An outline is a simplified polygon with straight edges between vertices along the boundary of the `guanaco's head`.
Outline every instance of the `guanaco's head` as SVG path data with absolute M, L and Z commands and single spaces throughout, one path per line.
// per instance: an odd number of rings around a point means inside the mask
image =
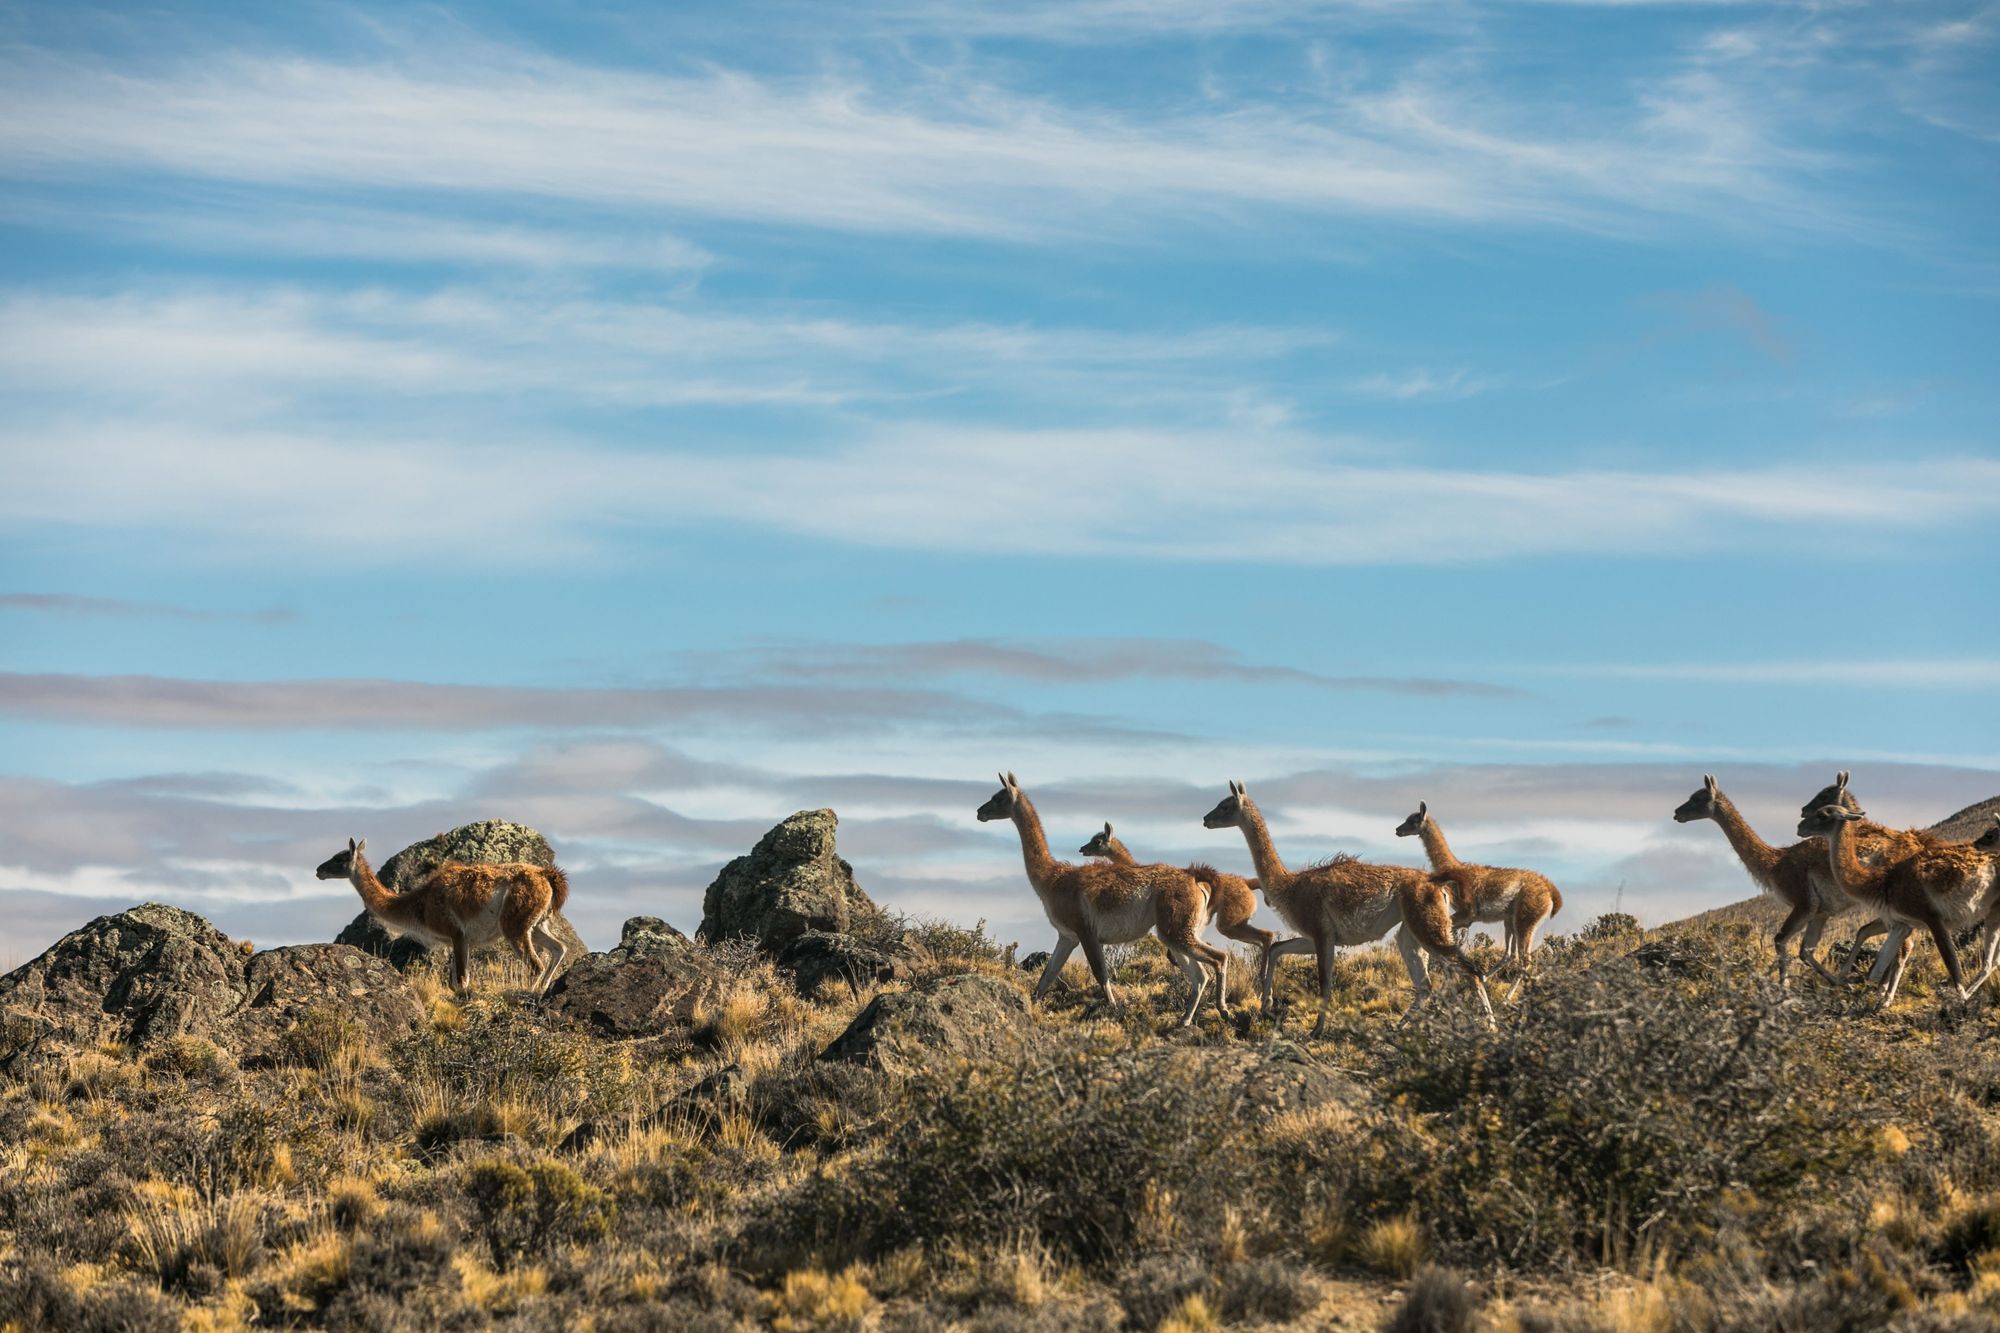
M 1111 844 L 1113 840 L 1113 826 L 1107 820 L 1101 832 L 1093 835 L 1091 839 L 1079 849 L 1081 855 L 1096 857 L 1109 857 L 1111 853 Z
M 1982 832 L 1972 845 L 1975 850 L 1990 853 L 2000 852 L 2000 813 L 1995 813 L 1993 825 Z
M 1241 825 L 1249 802 L 1246 785 L 1233 779 L 1229 784 L 1230 794 L 1203 818 L 1204 827 L 1217 829 Z
M 1797 831 L 1799 837 L 1829 836 L 1845 824 L 1863 820 L 1866 816 L 1861 809 L 1830 803 L 1801 819 Z
M 1002 788 L 977 809 L 977 817 L 980 822 L 1012 819 L 1016 811 L 1025 799 L 1014 776 L 1011 771 L 999 775 Z
M 351 875 L 355 859 L 363 853 L 366 845 L 365 838 L 358 840 L 350 838 L 347 849 L 338 853 L 321 864 L 316 871 L 316 878 L 320 880 L 347 879 Z
M 1837 774 L 1835 782 L 1823 788 L 1800 807 L 1801 818 L 1811 815 L 1826 805 L 1835 804 L 1851 809 L 1859 808 L 1857 800 L 1846 790 L 1851 773 L 1844 771 Z
M 1704 775 L 1703 786 L 1695 792 L 1672 813 L 1676 822 L 1684 823 L 1715 818 L 1719 807 L 1720 795 L 1716 780 L 1712 775 Z
M 1405 818 L 1395 831 L 1398 837 L 1418 836 L 1428 821 L 1427 802 L 1420 801 L 1418 810 Z

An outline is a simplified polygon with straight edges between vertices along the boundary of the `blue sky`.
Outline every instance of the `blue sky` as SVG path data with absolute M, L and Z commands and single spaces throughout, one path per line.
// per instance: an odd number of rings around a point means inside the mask
M 600 945 L 637 911 L 693 926 L 714 868 L 793 808 L 833 804 L 863 883 L 889 904 L 1046 942 L 1007 833 L 971 820 L 1000 766 L 1017 771 L 1064 847 L 1109 817 L 1142 854 L 1247 861 L 1198 821 L 1230 777 L 1247 778 L 1295 861 L 1342 850 L 1410 860 L 1393 826 L 1426 798 L 1463 855 L 1548 869 L 1580 921 L 1615 904 L 1660 921 L 1747 891 L 1715 830 L 1671 825 L 1667 813 L 1711 770 L 1774 840 L 1837 765 L 1877 816 L 1924 823 L 2000 790 L 2000 634 L 1983 610 L 1996 575 L 2000 11 L 1979 4 L 1459 3 L 1119 0 L 975 7 L 910 0 L 873 6 L 477 7 L 12 5 L 0 17 L 0 733 L 0 958 L 24 958 L 93 913 L 163 896 L 264 943 L 329 937 L 356 905 L 309 870 L 350 833 L 381 849 L 488 815 L 542 827 L 573 870 L 578 925 Z

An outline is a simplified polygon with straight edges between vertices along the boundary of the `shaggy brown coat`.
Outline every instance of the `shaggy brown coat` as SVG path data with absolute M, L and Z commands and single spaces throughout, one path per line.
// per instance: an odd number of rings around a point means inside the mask
M 1519 965 L 1516 992 L 1528 974 L 1537 929 L 1563 907 L 1561 893 L 1545 875 L 1529 870 L 1462 862 L 1452 853 L 1437 822 L 1428 815 L 1427 802 L 1420 802 L 1419 810 L 1406 818 L 1396 830 L 1398 836 L 1419 836 L 1433 870 L 1431 881 L 1444 887 L 1451 898 L 1453 927 L 1461 935 L 1472 923 L 1503 923 L 1504 932 L 1503 967 L 1509 960 Z
M 1027 876 L 1059 938 L 1033 993 L 1038 1001 L 1053 986 L 1070 954 L 1080 945 L 1109 1006 L 1119 1005 L 1103 954 L 1103 945 L 1134 942 L 1154 930 L 1191 984 L 1192 996 L 1181 1025 L 1191 1025 L 1208 980 L 1203 963 L 1215 972 L 1217 1011 L 1227 1019 L 1226 980 L 1228 955 L 1198 938 L 1208 922 L 1208 894 L 1185 870 L 1165 865 L 1123 865 L 1101 862 L 1077 865 L 1053 859 L 1038 814 L 1011 772 L 1000 776 L 1001 789 L 976 811 L 979 821 L 1012 820 L 1019 835 Z
M 1858 900 L 1872 903 L 1890 922 L 1890 941 L 1894 946 L 1894 970 L 1882 999 L 1884 1008 L 1892 1002 L 1907 964 L 1908 951 L 1899 946 L 1920 927 L 1929 933 L 1961 998 L 1968 998 L 1994 973 L 2000 952 L 2000 870 L 1993 856 L 1965 845 L 1926 839 L 1920 850 L 1882 867 L 1868 867 L 1858 857 L 1854 827 L 1864 819 L 1860 811 L 1831 803 L 1801 822 L 1801 833 L 1825 831 L 1829 865 L 1844 891 Z M 1975 924 L 1983 926 L 1986 936 L 1985 961 L 1979 978 L 1967 985 L 1954 939 L 1955 933 Z M 1891 948 L 1886 944 L 1869 977 L 1879 984 L 1891 961 Z
M 364 857 L 365 840 L 350 840 L 348 847 L 316 868 L 319 880 L 347 878 L 358 892 L 368 912 L 392 934 L 410 936 L 428 944 L 450 943 L 453 951 L 453 985 L 460 993 L 468 988 L 471 952 L 503 938 L 535 973 L 532 990 L 539 995 L 552 982 L 565 956 L 565 945 L 545 924 L 550 914 L 561 909 L 569 896 L 566 875 L 558 868 L 522 863 L 487 864 L 441 863 L 406 892 L 398 894 L 382 883 Z M 545 960 L 537 942 L 551 952 Z
M 1277 941 L 1277 933 L 1249 924 L 1256 909 L 1256 881 L 1223 871 L 1204 862 L 1194 862 L 1185 867 L 1186 872 L 1202 885 L 1208 894 L 1211 917 L 1220 935 L 1251 945 L 1259 950 L 1261 970 L 1262 953 Z M 1102 858 L 1118 864 L 1137 865 L 1136 858 L 1114 833 L 1108 821 L 1102 830 L 1078 850 L 1085 856 Z
M 1397 927 L 1397 944 L 1417 995 L 1405 1018 L 1427 999 L 1431 990 L 1424 953 L 1452 961 L 1470 978 L 1478 1003 L 1490 1018 L 1492 1011 L 1479 969 L 1459 948 L 1452 932 L 1449 897 L 1416 868 L 1366 863 L 1344 855 L 1297 872 L 1289 871 L 1277 853 L 1260 811 L 1241 783 L 1231 781 L 1230 794 L 1203 819 L 1205 828 L 1239 827 L 1245 837 L 1266 901 L 1300 935 L 1266 950 L 1262 992 L 1269 1005 L 1276 959 L 1292 953 L 1312 953 L 1317 959 L 1320 1009 L 1313 1036 L 1324 1033 L 1332 985 L 1333 962 L 1337 948 L 1371 942 Z
M 1796 939 L 1798 957 L 1830 981 L 1836 979 L 1817 958 L 1818 946 L 1829 918 L 1855 902 L 1840 886 L 1829 869 L 1825 839 L 1815 836 L 1779 849 L 1764 841 L 1717 786 L 1713 775 L 1704 775 L 1703 785 L 1672 813 L 1681 824 L 1706 819 L 1717 823 L 1755 884 L 1788 908 L 1787 915 L 1773 939 L 1780 984 L 1788 983 L 1792 956 L 1787 947 Z M 1927 838 L 1870 822 L 1858 826 L 1859 853 L 1866 859 L 1882 865 L 1907 842 L 1912 849 Z M 1821 804 L 1836 803 L 1852 808 L 1854 799 L 1845 792 L 1843 773 L 1840 782 L 1822 792 Z M 1879 918 L 1861 927 L 1854 945 L 1888 928 Z M 1856 956 L 1851 945 L 1848 962 Z

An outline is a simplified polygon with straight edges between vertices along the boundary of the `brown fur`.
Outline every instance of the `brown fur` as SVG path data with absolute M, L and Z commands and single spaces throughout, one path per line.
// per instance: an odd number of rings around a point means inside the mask
M 1225 992 L 1228 955 L 1198 938 L 1208 921 L 1208 894 L 1185 870 L 1164 865 L 1123 865 L 1097 861 L 1078 866 L 1053 859 L 1038 815 L 1011 773 L 1001 775 L 1001 789 L 977 810 L 980 822 L 1007 818 L 1017 826 L 1027 876 L 1059 938 L 1033 994 L 1038 1001 L 1055 982 L 1070 952 L 1080 944 L 1108 1005 L 1118 1006 L 1103 953 L 1103 945 L 1131 942 L 1154 930 L 1189 980 L 1193 995 L 1182 1026 L 1191 1024 L 1205 989 L 1204 962 L 1215 974 L 1217 1011 L 1228 1017 Z
M 1685 823 L 1709 818 L 1718 824 L 1755 884 L 1787 907 L 1789 912 L 1773 938 L 1780 984 L 1788 983 L 1792 956 L 1788 946 L 1797 940 L 1797 957 L 1830 980 L 1835 979 L 1817 958 L 1817 946 L 1829 918 L 1855 901 L 1843 891 L 1828 867 L 1826 840 L 1817 836 L 1780 848 L 1767 844 L 1707 774 L 1703 785 L 1674 811 L 1675 821 Z M 1865 822 L 1856 830 L 1862 856 L 1881 865 L 1911 839 L 1920 837 Z M 1852 809 L 1854 800 L 1845 792 L 1845 774 L 1821 794 Z M 1854 938 L 1854 945 L 1888 928 L 1879 918 L 1863 926 Z M 1850 945 L 1849 963 L 1857 954 Z
M 1453 855 L 1438 823 L 1429 815 L 1426 801 L 1395 830 L 1399 836 L 1419 836 L 1432 866 L 1431 881 L 1445 888 L 1450 897 L 1453 926 L 1459 937 L 1474 922 L 1498 922 L 1504 925 L 1504 964 L 1511 960 L 1519 966 L 1516 992 L 1528 974 L 1537 929 L 1562 908 L 1562 897 L 1551 881 L 1536 871 L 1463 862 Z
M 1286 953 L 1313 952 L 1317 961 L 1321 1012 L 1312 1034 L 1323 1035 L 1330 998 L 1333 961 L 1337 948 L 1371 942 L 1395 926 L 1398 944 L 1417 995 L 1409 1013 L 1427 998 L 1431 987 L 1422 953 L 1450 960 L 1470 978 L 1478 1001 L 1490 1017 L 1491 1008 L 1479 969 L 1459 948 L 1452 934 L 1449 900 L 1444 890 L 1415 868 L 1372 864 L 1345 856 L 1295 872 L 1288 869 L 1276 851 L 1261 813 L 1240 783 L 1231 782 L 1231 794 L 1202 821 L 1209 828 L 1239 827 L 1259 873 L 1262 892 L 1277 914 L 1300 935 L 1267 949 L 1262 988 L 1268 1006 L 1275 960 Z
M 1249 924 L 1256 909 L 1255 882 L 1219 869 L 1204 862 L 1194 862 L 1185 867 L 1186 872 L 1205 888 L 1209 898 L 1210 914 L 1220 935 L 1258 948 L 1260 957 L 1277 939 L 1277 933 Z M 1103 858 L 1118 864 L 1137 865 L 1137 860 L 1107 822 L 1104 829 L 1079 850 L 1083 855 Z
M 1925 839 L 1918 851 L 1881 866 L 1869 867 L 1858 856 L 1856 825 L 1863 821 L 1859 811 L 1831 803 L 1801 822 L 1801 832 L 1825 830 L 1829 865 L 1841 888 L 1857 900 L 1871 903 L 1891 922 L 1890 935 L 1898 947 L 1920 927 L 1930 935 L 1960 996 L 1967 997 L 1995 971 L 1996 954 L 2000 954 L 2000 878 L 1994 858 L 1969 846 Z M 1955 933 L 1975 924 L 1983 926 L 1986 935 L 1985 962 L 1980 977 L 1968 987 L 1954 940 Z M 1907 963 L 1907 951 L 1899 947 L 1882 1003 L 1891 1004 Z M 1886 947 L 1870 979 L 1880 982 L 1891 962 Z
M 496 939 L 504 939 L 536 975 L 531 989 L 540 994 L 553 979 L 564 955 L 564 945 L 545 926 L 546 918 L 568 900 L 568 882 L 563 870 L 524 863 L 490 864 L 441 863 L 405 893 L 398 894 L 383 885 L 364 857 L 365 841 L 350 840 L 349 848 L 321 865 L 316 874 L 319 879 L 346 878 L 353 884 L 370 914 L 390 932 L 453 946 L 453 985 L 460 993 L 468 988 L 471 951 Z M 546 960 L 537 944 L 537 936 L 554 951 Z

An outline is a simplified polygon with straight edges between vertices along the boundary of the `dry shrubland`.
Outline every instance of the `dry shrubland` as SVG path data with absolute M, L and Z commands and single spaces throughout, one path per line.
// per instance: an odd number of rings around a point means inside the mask
M 1822 982 L 1780 991 L 1768 980 L 1768 943 L 1739 926 L 1654 933 L 1602 921 L 1542 953 L 1535 977 L 1489 1032 L 1454 979 L 1409 1025 L 1393 1025 L 1408 990 L 1388 949 L 1356 950 L 1340 962 L 1328 1039 L 1297 1047 L 1310 968 L 1287 968 L 1288 1036 L 1239 993 L 1240 1022 L 1174 1030 L 1180 982 L 1156 947 L 1121 951 L 1122 1012 L 1103 1012 L 1079 971 L 999 1053 L 893 1073 L 817 1058 L 873 995 L 837 987 L 806 1000 L 749 956 L 672 1040 L 612 1042 L 557 1023 L 497 974 L 462 1001 L 428 990 L 422 1030 L 380 1047 L 339 1013 L 313 1012 L 257 1062 L 192 1037 L 135 1053 L 98 1048 L 0 1085 L 0 1326 L 24 1329 L 524 1327 L 1022 1330 L 1343 1326 L 1449 1330 L 1980 1328 L 2000 1322 L 2000 1067 L 1991 1008 L 1938 999 L 1933 963 L 1889 1016 Z M 1339 1094 L 1256 1111 L 1217 1069 L 1276 1052 L 1313 1063 Z M 925 929 L 913 985 L 974 971 L 1025 989 L 1031 978 L 979 932 Z

